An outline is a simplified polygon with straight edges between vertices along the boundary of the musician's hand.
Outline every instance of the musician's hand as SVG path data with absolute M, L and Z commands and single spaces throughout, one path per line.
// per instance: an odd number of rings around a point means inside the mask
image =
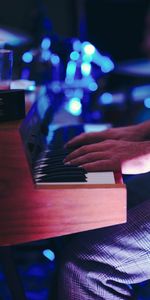
M 68 148 L 72 147 L 75 148 L 84 145 L 96 143 L 106 140 L 110 139 L 112 140 L 116 140 L 135 141 L 140 141 L 144 140 L 144 134 L 143 125 L 139 124 L 137 125 L 129 126 L 125 127 L 113 128 L 100 132 L 97 132 L 83 133 L 70 140 L 70 141 L 64 146 Z
M 82 167 L 88 172 L 105 171 L 120 171 L 124 174 L 135 174 L 144 173 L 150 171 L 150 142 L 134 142 L 118 140 L 108 140 L 102 142 L 89 145 L 85 145 L 80 147 L 68 155 L 64 161 L 64 163 L 75 165 Z

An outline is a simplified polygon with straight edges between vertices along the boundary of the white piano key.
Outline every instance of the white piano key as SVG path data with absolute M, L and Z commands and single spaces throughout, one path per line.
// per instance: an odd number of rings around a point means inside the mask
M 91 172 L 86 174 L 88 183 L 97 184 L 105 184 L 105 183 L 109 184 L 113 184 L 115 183 L 114 174 L 113 172 Z
M 51 185 L 55 186 L 60 185 L 69 185 L 78 184 L 82 185 L 95 184 L 115 184 L 114 172 L 91 172 L 86 174 L 87 181 L 85 182 L 53 182 L 41 182 L 37 184 L 41 186 L 44 185 Z M 40 174 L 38 178 L 37 176 L 37 179 L 41 177 L 41 175 Z

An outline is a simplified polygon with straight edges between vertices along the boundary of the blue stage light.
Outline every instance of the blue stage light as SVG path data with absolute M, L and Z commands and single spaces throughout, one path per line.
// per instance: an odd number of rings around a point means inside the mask
M 113 62 L 109 57 L 101 55 L 101 53 L 99 53 L 96 49 L 95 52 L 93 56 L 92 57 L 92 62 L 93 62 L 101 68 L 102 72 L 107 73 L 113 70 L 114 68 L 114 64 Z
M 51 125 L 49 126 L 48 127 L 48 133 L 46 137 L 46 141 L 47 145 L 51 143 L 54 137 L 54 133 L 51 129 Z
M 75 61 L 78 60 L 80 56 L 78 52 L 77 51 L 73 51 L 72 53 L 71 51 L 70 58 L 71 59 Z
M 56 93 L 56 94 L 61 92 L 61 85 L 59 81 L 53 81 L 50 85 L 51 90 L 55 93 Z
M 64 93 L 67 98 L 71 98 L 74 94 L 74 93 L 73 89 L 64 89 Z
M 33 54 L 30 52 L 25 52 L 22 56 L 22 60 L 26 63 L 31 63 L 33 59 Z
M 93 62 L 93 56 L 90 56 L 86 54 L 85 54 L 83 55 L 82 56 L 82 61 L 85 62 L 89 63 Z
M 95 52 L 96 49 L 95 48 L 92 44 L 88 42 L 84 42 L 82 45 L 83 51 L 84 51 L 86 55 L 92 56 Z
M 146 108 L 150 108 L 150 97 L 146 98 L 144 100 L 144 105 Z
M 113 70 L 114 68 L 114 64 L 110 58 L 105 56 L 101 56 L 101 68 L 102 72 L 107 73 Z
M 113 98 L 112 94 L 111 94 L 107 92 L 105 93 L 104 93 L 100 96 L 99 101 L 100 104 L 108 105 L 112 103 L 113 102 Z
M 150 97 L 150 85 L 141 85 L 143 86 L 138 86 L 134 87 L 131 93 L 131 95 L 133 99 L 133 101 L 137 102 L 144 101 L 142 100 Z
M 31 85 L 28 87 L 28 91 L 35 91 L 36 88 L 35 85 Z
M 37 107 L 38 113 L 40 118 L 43 119 L 47 110 L 48 109 L 50 100 L 49 99 L 46 95 L 42 94 L 37 103 Z
M 77 88 L 74 92 L 75 97 L 78 97 L 76 98 L 82 99 L 83 95 L 84 94 L 83 89 L 78 88 L 78 90 Z
M 43 255 L 51 261 L 54 261 L 55 260 L 55 256 L 54 252 L 49 249 L 45 249 L 43 252 Z
M 66 72 L 66 81 L 68 82 L 72 82 L 72 79 L 73 81 L 75 76 L 76 70 L 77 65 L 75 61 L 69 61 L 67 65 Z
M 78 88 L 74 89 L 75 88 L 71 89 L 66 89 L 65 88 L 64 93 L 67 98 L 72 98 L 76 97 L 80 99 L 82 99 L 83 95 L 83 89 Z
M 67 102 L 65 107 L 68 112 L 75 116 L 79 116 L 80 115 L 82 111 L 82 107 L 80 98 L 76 97 L 71 98 L 68 102 Z
M 96 82 L 92 81 L 93 82 L 90 82 L 88 86 L 89 90 L 94 92 L 95 91 L 98 89 L 98 86 Z
M 42 54 L 41 56 L 44 61 L 49 61 L 51 56 L 51 52 L 48 50 L 44 50 L 43 49 Z
M 73 49 L 78 52 L 79 51 L 81 51 L 81 44 L 80 40 L 76 39 L 73 41 Z
M 56 65 L 60 63 L 60 59 L 58 55 L 52 54 L 51 56 L 51 60 L 52 64 Z
M 85 62 L 81 64 L 81 72 L 83 76 L 89 76 L 91 72 L 91 64 L 87 62 Z
M 50 48 L 51 44 L 51 40 L 48 38 L 44 38 L 41 43 L 41 47 L 42 49 L 47 50 Z

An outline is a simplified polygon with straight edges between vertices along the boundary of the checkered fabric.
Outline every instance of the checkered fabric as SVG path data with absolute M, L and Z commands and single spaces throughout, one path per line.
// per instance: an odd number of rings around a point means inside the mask
M 128 181 L 127 185 L 128 197 L 128 220 L 126 224 L 118 225 L 78 234 L 72 236 L 70 242 L 64 250 L 64 254 L 59 274 L 58 287 L 58 300 L 98 300 L 102 299 L 109 300 L 115 300 L 136 299 L 134 293 L 134 284 L 150 279 L 150 172 L 142 175 L 136 176 Z

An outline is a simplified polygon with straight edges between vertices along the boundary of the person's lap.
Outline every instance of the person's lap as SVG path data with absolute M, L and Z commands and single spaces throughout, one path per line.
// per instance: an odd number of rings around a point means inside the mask
M 150 173 L 136 176 L 127 182 L 128 200 L 128 219 L 127 223 L 73 235 L 70 241 L 64 250 L 65 255 L 62 259 L 62 263 L 59 271 L 60 275 L 58 280 L 59 290 L 59 294 L 58 299 L 71 300 L 90 300 L 103 299 L 107 300 L 128 299 L 134 299 L 131 286 L 133 284 L 144 281 L 150 278 L 150 192 Z

